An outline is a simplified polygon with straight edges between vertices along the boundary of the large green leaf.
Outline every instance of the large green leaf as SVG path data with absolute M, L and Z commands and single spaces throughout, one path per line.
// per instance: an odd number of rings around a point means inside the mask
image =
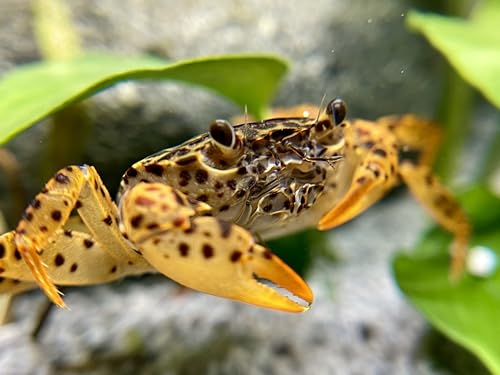
M 52 113 L 71 103 L 81 99 L 120 81 L 132 79 L 143 79 L 160 80 L 165 79 L 176 80 L 207 87 L 229 98 L 239 105 L 246 106 L 251 114 L 261 117 L 277 88 L 279 82 L 288 67 L 284 61 L 275 57 L 266 55 L 240 55 L 198 58 L 171 63 L 151 57 L 139 57 L 133 58 L 100 54 L 93 54 L 66 61 L 51 61 L 35 63 L 24 66 L 7 73 L 0 82 L 0 144 L 4 143 L 17 133 Z
M 437 227 L 427 234 L 423 240 L 411 254 L 400 254 L 395 258 L 394 265 L 395 276 L 400 288 L 412 302 L 436 328 L 477 355 L 494 374 L 500 374 L 500 326 L 497 321 L 500 316 L 500 272 L 496 271 L 490 277 L 482 278 L 466 275 L 458 282 L 450 282 L 448 277 L 449 259 L 447 252 L 450 236 Z M 462 198 L 463 204 L 469 213 L 475 229 L 471 245 L 480 245 L 488 247 L 500 258 L 500 199 L 492 195 L 484 188 L 476 187 L 465 194 Z
M 485 95 L 493 104 L 500 108 L 500 35 L 499 31 L 500 19 L 500 0 L 487 0 L 482 2 L 480 7 L 474 13 L 470 20 L 415 12 L 410 12 L 407 19 L 408 25 L 412 28 L 422 33 L 436 49 L 442 53 L 463 78 Z

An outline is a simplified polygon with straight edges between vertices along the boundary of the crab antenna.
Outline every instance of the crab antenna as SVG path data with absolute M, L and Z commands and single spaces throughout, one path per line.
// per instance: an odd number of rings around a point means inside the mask
M 315 125 L 318 121 L 321 113 L 322 113 L 325 99 L 326 97 L 326 91 L 323 95 L 320 103 L 318 112 L 315 120 L 314 123 Z

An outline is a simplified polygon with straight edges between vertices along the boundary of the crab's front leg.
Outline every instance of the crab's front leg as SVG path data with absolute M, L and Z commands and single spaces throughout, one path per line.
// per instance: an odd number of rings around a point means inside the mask
M 137 263 L 146 262 L 133 252 L 130 246 L 121 235 L 117 226 L 117 208 L 112 202 L 107 191 L 95 169 L 89 166 L 69 166 L 57 172 L 26 209 L 14 233 L 14 248 L 19 257 L 23 259 L 31 274 L 36 282 L 53 302 L 64 307 L 64 303 L 45 267 L 52 267 L 52 260 L 45 265 L 40 255 L 52 243 L 57 243 L 58 237 L 63 238 L 63 230 L 73 209 L 77 209 L 87 229 L 92 237 L 87 244 L 92 244 L 97 241 L 109 256 L 121 261 L 131 260 Z M 85 244 L 79 244 L 73 243 L 85 248 Z M 91 277 L 92 268 L 87 276 Z M 93 283 L 91 278 L 87 284 Z M 90 257 L 96 254 L 89 254 Z
M 396 167 L 398 162 L 398 148 L 384 137 L 380 137 L 366 130 L 366 135 L 363 128 L 370 129 L 374 124 L 368 121 L 357 120 L 345 129 L 347 139 L 357 144 L 350 145 L 345 156 L 345 163 L 357 163 L 354 168 L 354 173 L 350 179 L 351 183 L 349 188 L 340 201 L 326 214 L 322 217 L 318 225 L 319 230 L 327 230 L 340 225 L 360 214 L 383 196 L 398 180 Z
M 305 311 L 312 301 L 312 293 L 306 283 L 293 271 L 269 250 L 254 242 L 252 235 L 246 230 L 234 224 L 223 221 L 211 216 L 200 216 L 210 212 L 209 206 L 203 203 L 189 201 L 186 196 L 171 187 L 157 183 L 140 183 L 123 196 L 121 207 L 121 229 L 136 246 L 149 263 L 160 272 L 172 279 L 190 288 L 211 294 L 269 308 L 294 312 Z M 265 283 L 286 289 L 298 299 L 290 299 Z

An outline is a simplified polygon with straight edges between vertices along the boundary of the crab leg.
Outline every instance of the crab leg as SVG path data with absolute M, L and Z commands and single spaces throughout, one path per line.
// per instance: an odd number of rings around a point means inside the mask
M 48 243 L 44 250 L 40 253 L 41 260 L 47 267 L 49 277 L 57 285 L 88 285 L 109 282 L 130 275 L 154 271 L 151 267 L 144 262 L 135 263 L 126 257 L 116 258 L 103 248 L 90 234 L 66 229 L 56 231 L 53 242 Z M 17 293 L 37 286 L 33 276 L 26 264 L 22 259 L 15 243 L 15 231 L 3 234 L 0 238 L 0 267 L 2 279 L 0 279 L 0 293 Z
M 277 257 L 264 247 L 255 243 L 252 235 L 242 227 L 208 216 L 196 216 L 208 209 L 206 204 L 189 202 L 185 195 L 166 185 L 155 183 L 140 183 L 124 195 L 121 208 L 122 221 L 121 228 L 137 246 L 148 262 L 160 272 L 172 279 L 186 286 L 199 291 L 264 307 L 293 312 L 301 312 L 307 310 L 312 300 L 312 292 L 304 281 L 292 270 Z M 294 301 L 267 285 L 268 282 L 286 290 L 304 303 Z
M 334 208 L 322 217 L 318 225 L 318 229 L 323 230 L 327 230 L 340 225 L 358 215 L 380 199 L 388 189 L 389 189 L 396 183 L 397 179 L 394 166 L 397 164 L 397 153 L 393 146 L 385 145 L 381 139 L 379 144 L 375 143 L 365 153 L 359 166 L 355 168 L 350 189 L 345 194 L 340 201 Z M 349 129 L 345 131 L 353 131 Z
M 449 190 L 445 188 L 431 172 L 429 167 L 424 165 L 416 166 L 409 162 L 401 163 L 400 172 L 402 178 L 416 199 L 422 203 L 432 217 L 444 228 L 453 234 L 454 240 L 450 247 L 450 251 L 452 259 L 451 270 L 451 277 L 456 279 L 460 275 L 464 268 L 465 260 L 471 229 L 467 218 L 464 212 Z
M 14 240 L 18 253 L 25 263 L 37 283 L 54 303 L 62 307 L 64 303 L 46 269 L 41 259 L 40 254 L 57 236 L 68 220 L 72 210 L 76 208 L 83 221 L 93 237 L 112 256 L 116 259 L 124 258 L 135 263 L 146 262 L 135 253 L 119 233 L 117 223 L 117 208 L 112 202 L 106 189 L 94 168 L 89 166 L 69 166 L 57 172 L 26 209 L 15 231 Z M 52 267 L 52 261 L 48 261 L 47 267 Z
M 399 116 L 395 115 L 382 117 L 376 120 L 377 126 L 385 127 L 387 131 L 393 133 L 399 144 L 404 145 L 403 152 L 405 149 L 417 152 L 418 160 L 419 164 L 431 166 L 433 163 L 441 141 L 441 130 L 438 124 L 432 121 L 421 118 L 411 114 L 407 114 Z

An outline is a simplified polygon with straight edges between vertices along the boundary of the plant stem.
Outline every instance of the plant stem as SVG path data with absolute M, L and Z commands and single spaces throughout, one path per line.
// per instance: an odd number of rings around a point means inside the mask
M 86 140 L 90 132 L 91 126 L 85 106 L 81 104 L 77 104 L 65 108 L 52 116 L 45 155 L 41 163 L 41 179 L 46 180 L 53 174 L 55 170 L 66 165 L 80 162 Z M 39 48 L 43 57 L 48 60 L 61 60 L 73 58 L 81 54 L 81 43 L 72 22 L 70 10 L 65 2 L 60 0 L 36 0 L 33 5 L 35 37 Z
M 441 101 L 438 118 L 444 129 L 444 137 L 435 168 L 437 172 L 443 180 L 448 181 L 454 177 L 457 171 L 458 154 L 462 151 L 466 138 L 470 132 L 473 100 L 473 92 L 469 85 L 451 68 L 447 68 L 445 75 L 445 84 L 442 101 Z
M 474 96 L 474 92 L 471 88 L 451 67 L 447 66 L 445 75 L 443 96 L 440 105 L 438 117 L 443 126 L 444 132 L 444 140 L 436 164 L 436 171 L 445 181 L 449 182 L 457 173 L 457 165 L 459 153 L 463 150 L 466 138 L 470 131 Z M 443 0 L 441 4 L 445 13 L 454 16 L 460 16 L 464 17 L 468 16 L 476 0 Z

